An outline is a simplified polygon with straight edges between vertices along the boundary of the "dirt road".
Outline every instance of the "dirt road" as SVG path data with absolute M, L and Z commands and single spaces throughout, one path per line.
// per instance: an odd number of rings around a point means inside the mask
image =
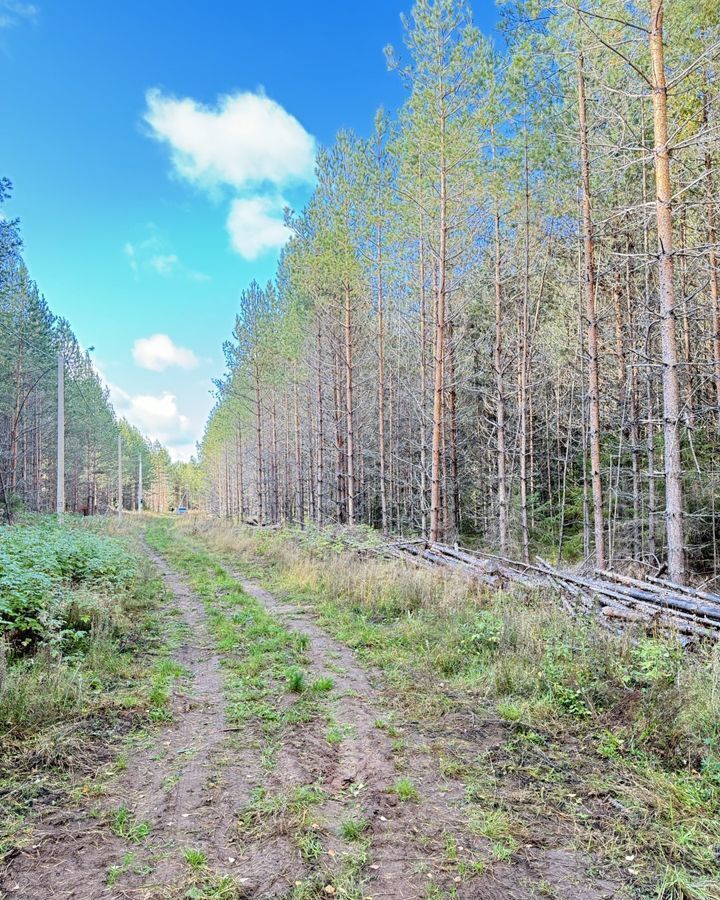
M 31 844 L 13 859 L 0 885 L 3 897 L 31 900 L 105 900 L 109 898 L 295 898 L 340 897 L 356 900 L 443 898 L 597 900 L 618 896 L 615 885 L 589 874 L 591 860 L 578 853 L 528 836 L 528 842 L 502 855 L 491 832 L 470 828 L 465 785 L 439 766 L 437 755 L 428 750 L 432 739 L 417 726 L 393 726 L 380 680 L 360 665 L 352 651 L 320 629 L 309 612 L 282 602 L 238 573 L 229 574 L 287 630 L 303 635 L 305 678 L 323 692 L 311 715 L 285 716 L 277 742 L 270 748 L 261 721 L 251 720 L 238 727 L 226 712 L 236 702 L 226 681 L 235 651 L 213 635 L 207 607 L 159 555 L 148 551 L 163 575 L 184 628 L 173 658 L 187 671 L 172 695 L 172 722 L 156 730 L 128 753 L 124 768 L 97 802 L 82 800 L 75 809 L 53 809 L 38 821 Z M 475 754 L 506 738 L 502 726 L 489 724 L 464 742 Z M 292 710 L 298 695 L 278 692 L 265 714 L 271 718 Z

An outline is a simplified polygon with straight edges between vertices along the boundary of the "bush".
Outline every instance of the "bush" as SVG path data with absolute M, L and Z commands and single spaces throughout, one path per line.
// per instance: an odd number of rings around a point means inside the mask
M 117 541 L 74 528 L 62 527 L 56 524 L 5 527 L 0 534 L 0 632 L 13 650 L 26 652 L 41 644 L 60 645 L 66 642 L 72 646 L 107 614 L 97 596 L 126 588 L 136 575 L 135 563 Z M 90 591 L 81 590 L 85 585 Z

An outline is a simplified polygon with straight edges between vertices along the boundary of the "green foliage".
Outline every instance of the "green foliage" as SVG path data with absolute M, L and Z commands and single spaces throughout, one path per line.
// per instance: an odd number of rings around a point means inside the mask
M 117 541 L 80 529 L 45 523 L 29 526 L 13 526 L 0 533 L 0 632 L 13 649 L 27 651 L 42 642 L 56 647 L 73 648 L 80 645 L 93 626 L 98 627 L 107 610 L 98 599 L 99 594 L 125 590 L 137 574 L 135 562 Z M 90 587 L 93 593 L 83 593 L 79 588 Z
M 296 836 L 295 840 L 302 856 L 307 862 L 312 863 L 316 862 L 321 856 L 323 852 L 323 845 L 318 835 L 312 830 L 302 832 Z
M 300 669 L 296 667 L 293 667 L 286 672 L 286 680 L 289 691 L 300 694 L 306 689 L 306 680 L 304 672 Z
M 634 665 L 633 676 L 638 683 L 651 685 L 656 684 L 670 684 L 675 679 L 679 672 L 683 661 L 683 651 L 681 645 L 675 641 L 647 638 L 639 641 L 633 651 L 633 661 Z
M 368 829 L 369 825 L 368 821 L 361 817 L 359 818 L 353 818 L 345 819 L 341 824 L 341 833 L 344 839 L 348 841 L 358 841 Z
M 194 869 L 201 869 L 207 864 L 207 857 L 205 853 L 198 849 L 188 848 L 183 853 L 183 858 L 187 865 Z
M 310 690 L 315 693 L 328 693 L 332 691 L 334 687 L 334 682 L 332 678 L 328 677 L 320 677 L 313 681 L 310 686 Z

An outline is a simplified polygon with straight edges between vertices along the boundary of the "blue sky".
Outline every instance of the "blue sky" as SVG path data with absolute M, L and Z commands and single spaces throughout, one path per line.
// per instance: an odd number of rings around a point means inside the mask
M 54 312 L 68 318 L 83 345 L 96 347 L 93 357 L 111 389 L 116 408 L 151 436 L 163 440 L 175 457 L 188 458 L 212 404 L 210 380 L 223 372 L 221 346 L 232 328 L 239 293 L 253 277 L 263 281 L 272 276 L 283 234 L 281 206 L 301 207 L 311 191 L 313 153 L 343 126 L 367 133 L 378 105 L 393 110 L 404 100 L 398 75 L 387 72 L 382 50 L 386 43 L 402 44 L 400 13 L 409 11 L 411 0 L 364 0 L 360 2 L 263 0 L 125 0 L 120 4 L 99 0 L 0 0 L 0 88 L 2 95 L 0 174 L 12 179 L 15 194 L 7 212 L 21 217 L 27 265 Z M 474 9 L 480 25 L 488 31 L 496 17 L 491 0 L 475 0 Z

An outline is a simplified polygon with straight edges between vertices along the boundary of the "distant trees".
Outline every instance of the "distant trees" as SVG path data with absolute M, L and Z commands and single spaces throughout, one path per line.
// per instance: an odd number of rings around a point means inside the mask
M 123 436 L 123 482 L 120 500 L 128 510 L 137 507 L 140 454 L 143 458 L 143 483 L 147 490 L 154 479 L 153 452 L 147 439 L 124 421 L 118 422 L 105 388 L 93 367 L 88 353 L 82 350 L 68 322 L 53 315 L 23 263 L 18 222 L 0 218 L 0 335 L 3 351 L 0 355 L 0 521 L 10 522 L 21 509 L 46 512 L 55 510 L 56 478 L 58 354 L 63 354 L 65 376 L 65 494 L 67 510 L 89 516 L 117 506 L 117 432 Z M 5 179 L 0 180 L 0 201 L 8 198 L 11 184 Z
M 201 450 L 208 504 L 218 514 L 272 521 L 366 522 L 387 530 L 474 541 L 528 557 L 533 550 L 569 558 L 592 556 L 599 567 L 623 560 L 666 566 L 672 579 L 683 580 L 687 565 L 717 577 L 720 553 L 716 499 L 720 476 L 720 302 L 718 284 L 718 80 L 720 11 L 715 4 L 649 0 L 644 8 L 617 0 L 544 4 L 542 17 L 534 0 L 503 4 L 504 51 L 496 54 L 472 23 L 471 10 L 462 0 L 417 0 L 406 23 L 406 57 L 387 54 L 408 85 L 407 101 L 393 120 L 384 113 L 369 140 L 345 133 L 318 157 L 318 185 L 306 211 L 291 220 L 296 235 L 284 250 L 262 327 L 243 315 L 247 351 L 233 356 Z

